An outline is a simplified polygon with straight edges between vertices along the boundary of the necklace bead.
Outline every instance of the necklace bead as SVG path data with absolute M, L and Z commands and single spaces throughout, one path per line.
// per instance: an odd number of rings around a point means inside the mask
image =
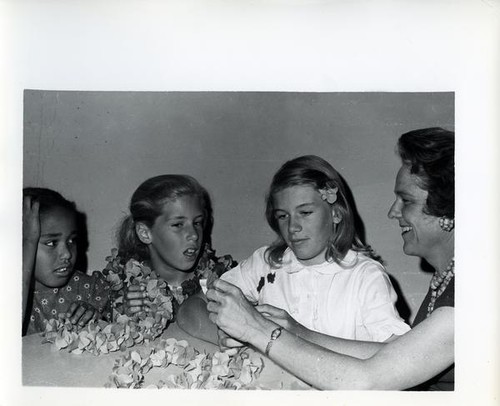
M 452 259 L 446 269 L 441 276 L 438 271 L 435 272 L 431 280 L 430 287 L 431 291 L 431 295 L 427 310 L 427 317 L 431 314 L 434 309 L 435 304 L 436 300 L 440 297 L 447 287 L 449 283 L 454 276 L 454 259 Z

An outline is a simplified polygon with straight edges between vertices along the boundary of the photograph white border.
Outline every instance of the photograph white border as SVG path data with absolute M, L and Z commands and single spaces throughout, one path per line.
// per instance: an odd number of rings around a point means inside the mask
M 281 402 L 284 395 L 296 405 L 305 402 L 372 403 L 439 404 L 493 404 L 499 395 L 498 383 L 499 301 L 495 294 L 499 279 L 495 267 L 495 253 L 499 238 L 494 226 L 498 224 L 498 138 L 498 26 L 500 7 L 498 1 L 435 1 L 431 3 L 386 1 L 225 1 L 219 0 L 123 1 L 39 1 L 1 1 L 2 39 L 2 102 L 0 176 L 8 197 L 1 208 L 4 279 L 0 305 L 4 309 L 1 347 L 4 363 L 0 403 L 79 404 L 115 402 L 130 404 L 144 401 L 144 394 L 152 401 L 216 404 L 227 397 L 244 404 Z M 71 90 L 192 91 L 454 91 L 456 103 L 457 163 L 457 228 L 461 228 L 456 242 L 458 314 L 456 323 L 457 385 L 454 394 L 430 394 L 387 392 L 299 392 L 195 393 L 191 391 L 131 391 L 29 388 L 21 386 L 20 312 L 14 311 L 20 303 L 19 274 L 21 267 L 21 218 L 23 89 Z

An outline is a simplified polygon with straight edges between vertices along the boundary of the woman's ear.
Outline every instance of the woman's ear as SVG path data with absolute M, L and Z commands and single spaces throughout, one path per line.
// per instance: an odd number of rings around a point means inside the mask
M 151 244 L 152 240 L 151 232 L 149 228 L 146 224 L 139 222 L 135 224 L 135 231 L 137 235 L 137 236 L 141 242 L 148 245 Z

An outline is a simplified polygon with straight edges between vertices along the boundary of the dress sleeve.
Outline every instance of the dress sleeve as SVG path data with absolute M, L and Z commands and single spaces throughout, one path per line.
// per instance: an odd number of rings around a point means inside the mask
M 381 265 L 377 263 L 368 262 L 363 268 L 360 274 L 361 280 L 360 282 L 359 297 L 361 308 L 361 319 L 362 325 L 356 327 L 356 338 L 358 339 L 382 342 L 394 335 L 402 335 L 411 329 L 399 315 L 395 307 L 397 296 L 388 276 Z
M 112 317 L 111 288 L 109 283 L 105 279 L 102 273 L 96 270 L 91 276 L 93 289 L 92 288 L 93 293 L 91 297 L 91 304 L 97 309 L 100 314 L 102 319 L 109 321 L 112 321 Z
M 225 273 L 221 276 L 221 279 L 235 285 L 240 288 L 247 299 L 252 302 L 257 302 L 259 298 L 258 286 L 261 276 L 265 274 L 265 270 L 270 267 L 268 266 L 264 259 L 264 254 L 267 247 L 262 247 L 256 251 L 247 259 L 243 261 L 238 265 Z

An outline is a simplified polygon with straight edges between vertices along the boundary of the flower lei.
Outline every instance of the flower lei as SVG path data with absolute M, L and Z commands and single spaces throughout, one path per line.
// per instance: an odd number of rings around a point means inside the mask
M 114 323 L 108 323 L 102 320 L 90 322 L 82 328 L 71 324 L 69 320 L 63 317 L 49 320 L 46 324 L 43 343 L 52 343 L 58 350 L 65 349 L 75 354 L 86 352 L 98 355 L 116 351 L 123 351 L 137 344 L 153 342 L 164 330 L 173 317 L 175 300 L 180 303 L 187 297 L 200 289 L 200 278 L 211 280 L 216 278 L 236 264 L 229 255 L 218 258 L 213 250 L 207 245 L 195 271 L 194 282 L 189 281 L 182 285 L 182 296 L 176 296 L 164 281 L 158 278 L 148 266 L 132 259 L 123 265 L 115 248 L 107 259 L 108 264 L 103 272 L 111 286 L 114 298 Z M 144 348 L 138 351 L 133 350 L 117 359 L 105 387 L 128 388 L 143 388 L 145 375 L 153 368 L 167 368 L 170 364 L 182 368 L 182 372 L 176 375 L 171 375 L 155 384 L 146 387 L 151 388 L 222 389 L 257 389 L 261 386 L 254 383 L 264 366 L 262 358 L 254 351 L 246 347 L 211 354 L 201 353 L 184 340 L 178 341 L 173 338 L 160 340 L 155 347 Z M 120 313 L 123 309 L 123 295 L 124 287 L 130 284 L 140 284 L 145 286 L 147 294 L 151 301 L 151 311 L 141 312 L 133 316 L 128 316 Z
M 110 256 L 106 257 L 107 265 L 102 272 L 111 286 L 113 309 L 113 322 L 109 323 L 103 320 L 92 321 L 84 327 L 74 326 L 61 314 L 59 318 L 46 321 L 45 331 L 41 334 L 44 338 L 43 343 L 52 343 L 58 350 L 65 349 L 71 352 L 79 354 L 86 351 L 96 355 L 113 351 L 124 350 L 137 344 L 148 343 L 159 337 L 173 319 L 177 308 L 188 297 L 200 290 L 200 278 L 215 279 L 227 270 L 236 265 L 231 256 L 227 255 L 219 258 L 215 256 L 215 251 L 207 244 L 195 270 L 195 276 L 192 280 L 184 282 L 179 289 L 172 290 L 165 281 L 160 278 L 145 264 L 133 259 L 124 263 L 118 255 L 118 249 L 113 249 Z M 149 309 L 130 316 L 126 315 L 123 308 L 124 290 L 128 285 L 140 285 L 144 287 L 150 302 Z
M 180 374 L 168 376 L 166 380 L 161 380 L 156 384 L 150 384 L 147 388 L 224 389 L 250 389 L 259 387 L 253 383 L 263 369 L 263 359 L 254 351 L 245 347 L 212 354 L 200 353 L 184 340 L 178 341 L 173 338 L 160 341 L 156 348 L 145 349 L 142 353 L 136 351 L 132 351 L 116 361 L 108 382 L 104 387 L 129 388 L 143 388 L 145 375 L 153 368 L 166 368 L 170 365 L 175 365 L 183 369 Z

